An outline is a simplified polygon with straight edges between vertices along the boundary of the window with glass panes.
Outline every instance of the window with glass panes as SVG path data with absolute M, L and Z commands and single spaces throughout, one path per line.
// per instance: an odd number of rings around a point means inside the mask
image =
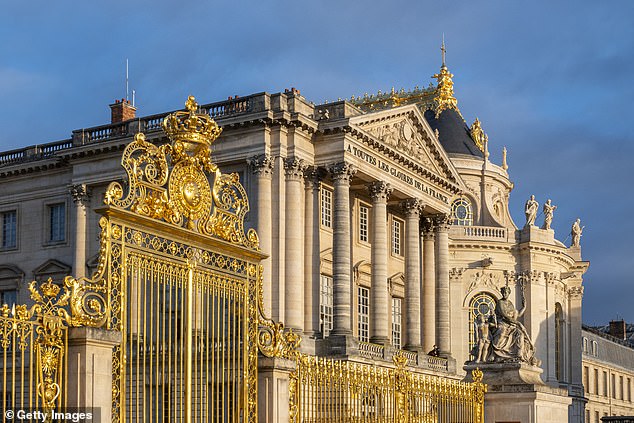
M 1 248 L 15 248 L 17 245 L 17 214 L 15 210 L 7 211 L 1 213 L 2 219 L 2 231 Z
M 392 297 L 392 344 L 394 348 L 401 349 L 402 347 L 401 343 L 402 323 L 402 302 L 401 298 Z
M 320 329 L 323 336 L 324 337 L 328 336 L 333 326 L 333 281 L 332 277 L 321 275 L 320 284 Z
M 325 227 L 332 228 L 332 191 L 322 187 L 320 191 L 321 205 L 321 225 Z
M 396 255 L 402 255 L 401 241 L 402 231 L 402 225 L 403 225 L 401 221 L 397 219 L 392 219 L 392 253 Z
M 59 204 L 49 205 L 49 241 L 54 242 L 65 241 L 65 204 L 60 202 Z
M 0 291 L 0 306 L 5 304 L 9 306 L 10 308 L 17 303 L 17 290 L 6 290 L 4 291 Z
M 358 287 L 358 333 L 359 341 L 364 342 L 369 342 L 369 289 L 364 287 Z
M 368 231 L 369 211 L 369 207 L 361 205 L 359 209 L 359 240 L 363 242 L 368 242 L 369 238 L 368 237 Z

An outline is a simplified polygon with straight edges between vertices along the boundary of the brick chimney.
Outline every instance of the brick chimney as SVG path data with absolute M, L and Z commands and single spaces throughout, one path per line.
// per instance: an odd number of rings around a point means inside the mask
M 609 326 L 609 331 L 610 335 L 615 337 L 621 340 L 625 340 L 626 338 L 626 328 L 625 321 L 623 320 L 620 320 L 616 321 L 610 321 Z
M 111 123 L 118 123 L 126 121 L 135 118 L 136 114 L 136 108 L 130 104 L 128 100 L 123 99 L 114 101 L 116 102 L 108 106 L 111 108 Z

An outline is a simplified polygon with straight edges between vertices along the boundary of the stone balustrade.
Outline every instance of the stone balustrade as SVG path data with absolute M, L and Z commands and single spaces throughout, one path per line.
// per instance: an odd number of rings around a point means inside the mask
M 457 240 L 492 241 L 508 241 L 509 232 L 506 228 L 482 226 L 465 226 L 453 225 L 450 230 L 450 239 Z

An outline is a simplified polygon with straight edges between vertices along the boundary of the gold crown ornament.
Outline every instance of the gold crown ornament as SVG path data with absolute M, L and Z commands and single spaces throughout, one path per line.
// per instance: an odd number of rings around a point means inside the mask
M 197 112 L 198 106 L 194 96 L 189 96 L 185 104 L 186 111 L 178 111 L 171 114 L 163 120 L 162 127 L 175 148 L 178 143 L 182 144 L 183 151 L 189 155 L 196 155 L 201 148 L 208 148 L 218 137 L 222 131 L 215 121 L 206 114 Z

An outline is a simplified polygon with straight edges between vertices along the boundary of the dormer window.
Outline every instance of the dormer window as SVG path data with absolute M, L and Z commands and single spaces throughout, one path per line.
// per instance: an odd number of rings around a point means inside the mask
M 462 197 L 455 200 L 452 204 L 451 212 L 452 224 L 454 225 L 469 226 L 473 225 L 473 216 L 471 202 L 466 198 Z

